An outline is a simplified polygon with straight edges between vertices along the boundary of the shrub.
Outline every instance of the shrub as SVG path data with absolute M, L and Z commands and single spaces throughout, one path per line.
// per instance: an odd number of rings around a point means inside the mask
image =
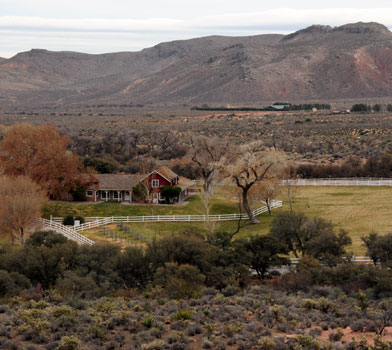
M 165 342 L 162 340 L 153 340 L 152 342 L 145 344 L 142 345 L 142 350 L 160 350 L 164 348 Z
M 197 334 L 201 334 L 202 332 L 202 330 L 200 326 L 198 325 L 191 325 L 186 328 L 186 332 L 188 336 L 195 336 Z
M 70 296 L 87 297 L 87 298 L 99 295 L 99 291 L 98 287 L 92 278 L 89 276 L 82 277 L 77 275 L 74 271 L 68 270 L 64 272 L 63 277 L 58 279 L 56 285 L 57 290 L 64 296 Z
M 368 321 L 363 319 L 356 319 L 358 320 L 354 320 L 350 326 L 351 329 L 356 332 L 363 332 L 363 331 L 366 326 Z
M 179 187 L 168 186 L 164 186 L 161 192 L 162 197 L 165 198 L 166 203 L 168 203 L 172 204 L 176 198 L 178 198 L 181 192 L 181 188 Z
M 241 290 L 237 286 L 231 285 L 229 285 L 222 290 L 222 294 L 226 297 L 232 296 L 238 294 Z
M 86 192 L 87 188 L 86 186 L 79 186 L 73 191 L 72 192 L 72 196 L 74 201 L 79 202 L 83 202 L 87 200 Z
M 319 305 L 319 304 L 316 300 L 312 299 L 303 299 L 301 303 L 301 307 L 308 310 L 314 309 L 318 309 Z
M 296 344 L 294 348 L 296 350 L 319 350 L 321 349 L 321 345 L 320 342 L 312 337 L 304 335 L 304 336 L 301 335 L 296 338 Z
M 38 247 L 44 246 L 50 248 L 51 248 L 58 244 L 63 244 L 67 242 L 68 240 L 66 237 L 53 231 L 38 231 L 34 233 L 27 239 L 25 246 L 29 246 Z
M 212 342 L 208 340 L 204 340 L 202 344 L 202 349 L 209 349 L 213 348 L 213 344 Z
M 63 225 L 72 225 L 73 227 L 74 223 L 74 217 L 71 215 L 66 215 L 68 216 L 64 217 L 63 221 Z
M 24 334 L 24 335 L 28 337 L 37 336 L 41 336 L 45 334 L 48 330 L 50 325 L 48 321 L 43 319 L 39 319 L 30 318 L 26 319 L 25 318 L 25 323 L 21 326 L 18 328 L 19 332 Z
M 63 316 L 73 316 L 77 313 L 76 312 L 72 307 L 65 305 L 61 305 L 63 306 L 57 306 L 52 309 L 51 314 L 53 317 L 58 318 L 62 317 Z
M 339 329 L 336 330 L 338 331 L 329 334 L 329 340 L 332 341 L 340 341 L 344 335 L 343 331 L 339 328 Z
M 79 350 L 80 348 L 80 344 L 79 340 L 75 337 L 71 336 L 63 336 L 60 341 L 59 345 L 57 346 L 56 350 Z
M 257 343 L 258 343 L 259 347 L 260 350 L 273 350 L 275 347 L 275 342 L 268 337 L 263 337 L 259 339 Z
M 9 308 L 7 305 L 0 305 L 0 314 L 1 314 L 9 312 L 10 309 Z
M 164 291 L 168 297 L 178 299 L 185 298 L 189 298 L 198 294 L 202 289 L 205 276 L 201 274 L 197 267 L 186 264 L 179 265 L 176 263 L 165 263 L 165 266 L 158 268 L 154 276 L 154 284 L 161 285 L 164 287 Z
M 15 292 L 15 287 L 16 289 L 15 283 L 13 279 L 7 271 L 1 270 L 0 271 L 0 296 L 4 296 L 9 295 Z
M 86 331 L 87 334 L 92 336 L 94 338 L 100 339 L 104 340 L 106 337 L 105 331 L 101 328 L 97 326 L 90 326 Z
M 155 317 L 151 315 L 149 315 L 145 317 L 142 321 L 142 325 L 147 328 L 152 328 L 156 323 Z
M 322 329 L 320 328 L 314 328 L 310 330 L 309 333 L 312 337 L 316 337 L 321 335 L 322 333 Z
M 172 318 L 175 320 L 190 320 L 192 316 L 191 312 L 188 310 L 181 310 L 174 314 Z
M 323 297 L 318 300 L 318 309 L 323 312 L 325 313 L 329 313 L 333 312 L 336 308 L 336 305 L 326 298 L 324 297 Z

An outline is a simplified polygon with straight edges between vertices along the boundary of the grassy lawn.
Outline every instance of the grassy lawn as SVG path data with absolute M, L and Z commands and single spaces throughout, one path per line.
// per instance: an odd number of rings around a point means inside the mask
M 337 229 L 344 229 L 348 231 L 353 240 L 353 251 L 357 256 L 364 253 L 360 237 L 373 231 L 383 234 L 392 231 L 392 188 L 386 187 L 299 187 L 294 194 L 294 210 L 303 212 L 309 216 L 319 216 L 332 221 Z M 118 203 L 84 204 L 50 202 L 45 205 L 44 215 L 63 216 L 69 214 L 91 216 L 152 215 L 150 206 L 132 205 L 123 205 Z M 196 229 L 208 232 L 205 223 L 141 223 L 128 225 L 132 231 L 142 234 L 149 239 L 191 229 Z M 237 212 L 236 199 L 235 193 L 226 188 L 216 188 L 211 212 L 212 214 Z M 188 214 L 203 214 L 200 198 L 196 196 L 190 199 L 188 204 L 183 206 L 152 206 L 154 215 Z M 246 237 L 252 234 L 263 234 L 267 233 L 273 218 L 263 214 L 258 225 L 249 225 L 242 229 L 238 237 Z M 236 227 L 236 222 L 220 222 L 215 225 L 216 230 L 234 231 Z M 108 240 L 102 232 L 97 230 L 83 233 L 95 240 Z M 115 224 L 111 230 L 120 234 Z M 284 207 L 288 209 L 288 204 L 284 200 Z M 277 209 L 275 213 L 285 209 Z
M 84 217 L 103 216 L 126 216 L 159 215 L 204 214 L 202 204 L 199 196 L 192 196 L 186 205 L 145 205 L 123 204 L 114 202 L 98 203 L 87 203 L 55 202 L 52 201 L 45 203 L 43 210 L 44 217 L 49 218 L 51 214 L 55 217 L 63 217 L 67 215 L 79 215 Z M 238 211 L 236 204 L 236 199 L 235 194 L 231 189 L 221 187 L 216 189 L 212 202 L 211 214 L 234 213 Z

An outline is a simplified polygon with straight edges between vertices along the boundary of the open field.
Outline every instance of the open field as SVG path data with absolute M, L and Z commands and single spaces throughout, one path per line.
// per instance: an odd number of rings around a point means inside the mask
M 381 234 L 392 232 L 392 188 L 388 187 L 371 188 L 369 187 L 300 187 L 295 194 L 295 210 L 301 211 L 310 216 L 320 216 L 326 219 L 331 220 L 337 229 L 344 229 L 348 231 L 353 241 L 353 250 L 355 254 L 365 253 L 360 240 L 361 236 L 369 233 L 375 231 Z
M 392 196 L 392 187 L 326 187 L 297 187 L 294 196 L 294 210 L 302 212 L 309 216 L 319 216 L 332 221 L 337 229 L 344 229 L 348 231 L 353 240 L 353 253 L 359 255 L 365 253 L 362 245 L 361 236 L 374 231 L 384 234 L 391 231 Z M 45 209 L 47 215 L 50 211 L 57 216 L 73 213 L 86 216 L 135 215 L 151 215 L 150 206 L 123 205 L 115 203 L 93 204 L 48 203 Z M 196 229 L 207 232 L 206 224 L 202 223 L 156 223 L 128 224 L 132 231 L 142 234 L 148 239 L 182 231 Z M 223 188 L 218 188 L 214 197 L 212 213 L 231 213 L 236 212 L 235 194 Z M 199 197 L 192 197 L 188 205 L 182 206 L 165 206 L 159 207 L 153 206 L 154 215 L 177 214 L 194 214 L 203 213 Z M 237 237 L 246 237 L 252 234 L 263 234 L 267 233 L 273 219 L 274 214 L 283 209 L 274 210 L 272 218 L 266 214 L 260 215 L 260 225 L 249 225 L 243 228 Z M 215 230 L 235 231 L 237 223 L 233 222 L 215 223 Z M 104 234 L 98 230 L 83 233 L 88 237 L 99 241 L 106 238 Z M 116 225 L 109 228 L 120 235 Z M 284 201 L 284 208 L 288 209 L 288 202 L 282 197 Z

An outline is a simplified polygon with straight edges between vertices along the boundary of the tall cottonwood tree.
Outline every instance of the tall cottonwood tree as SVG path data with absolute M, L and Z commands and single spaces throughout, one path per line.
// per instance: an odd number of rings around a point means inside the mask
M 79 158 L 66 149 L 69 143 L 69 138 L 60 134 L 53 126 L 46 125 L 42 126 L 35 126 L 27 124 L 17 124 L 11 127 L 0 145 L 0 166 L 4 174 L 10 176 L 28 176 L 44 190 L 50 196 L 56 199 L 60 199 L 71 191 L 75 189 L 83 183 L 79 166 Z
M 32 233 L 37 224 L 37 219 L 41 213 L 41 207 L 45 197 L 43 192 L 36 183 L 33 182 L 30 178 L 23 176 L 12 177 L 2 176 L 0 179 L 0 230 L 5 233 L 10 233 L 14 244 L 18 242 L 24 244 L 30 233 Z
M 254 142 L 238 147 L 238 152 L 234 155 L 227 155 L 221 163 L 220 169 L 226 179 L 233 184 L 238 187 L 241 193 L 241 200 L 244 211 L 246 212 L 252 224 L 260 223 L 253 214 L 249 201 L 249 194 L 256 184 L 261 184 L 268 179 L 279 178 L 284 167 L 284 158 L 282 153 L 267 149 L 259 142 Z

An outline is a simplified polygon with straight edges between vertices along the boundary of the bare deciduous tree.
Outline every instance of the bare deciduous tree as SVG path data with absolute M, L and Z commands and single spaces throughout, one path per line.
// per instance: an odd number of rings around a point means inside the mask
M 23 245 L 26 239 L 36 226 L 37 220 L 41 213 L 41 207 L 44 200 L 44 194 L 37 184 L 33 182 L 30 178 L 24 176 L 12 177 L 2 176 L 0 179 L 0 227 L 2 231 L 11 234 L 13 243 L 19 242 Z
M 265 202 L 270 216 L 272 215 L 271 206 L 273 200 L 275 199 L 279 192 L 281 183 L 279 178 L 269 178 L 259 184 L 255 185 L 250 196 L 256 200 Z
M 249 144 L 238 147 L 238 152 L 235 156 L 227 155 L 220 165 L 221 172 L 227 180 L 238 187 L 241 192 L 241 200 L 244 211 L 246 212 L 252 224 L 260 223 L 253 214 L 249 201 L 249 194 L 254 185 L 259 184 L 268 179 L 279 178 L 282 174 L 284 163 L 284 158 L 281 153 L 271 150 L 266 150 L 262 143 L 258 142 L 254 142 Z
M 216 174 L 217 166 L 218 162 L 230 151 L 230 145 L 219 140 L 215 139 L 209 139 L 205 137 L 191 137 L 191 146 L 190 155 L 192 160 L 197 166 L 203 181 L 203 193 L 207 195 L 208 194 L 212 194 L 212 187 L 214 178 Z
M 202 207 L 203 213 L 206 217 L 206 219 L 204 222 L 205 227 L 208 235 L 212 235 L 214 233 L 216 226 L 216 222 L 210 218 L 211 210 L 212 206 L 210 193 L 206 192 L 205 193 L 204 187 L 203 187 L 200 193 Z
M 287 166 L 284 171 L 283 179 L 287 180 L 289 181 L 286 181 L 284 186 L 288 201 L 289 201 L 290 211 L 291 212 L 293 212 L 293 196 L 297 190 L 297 186 L 295 185 L 295 180 L 299 179 L 298 178 L 297 171 L 295 167 L 291 166 Z M 294 180 L 294 181 L 290 181 L 290 180 Z

